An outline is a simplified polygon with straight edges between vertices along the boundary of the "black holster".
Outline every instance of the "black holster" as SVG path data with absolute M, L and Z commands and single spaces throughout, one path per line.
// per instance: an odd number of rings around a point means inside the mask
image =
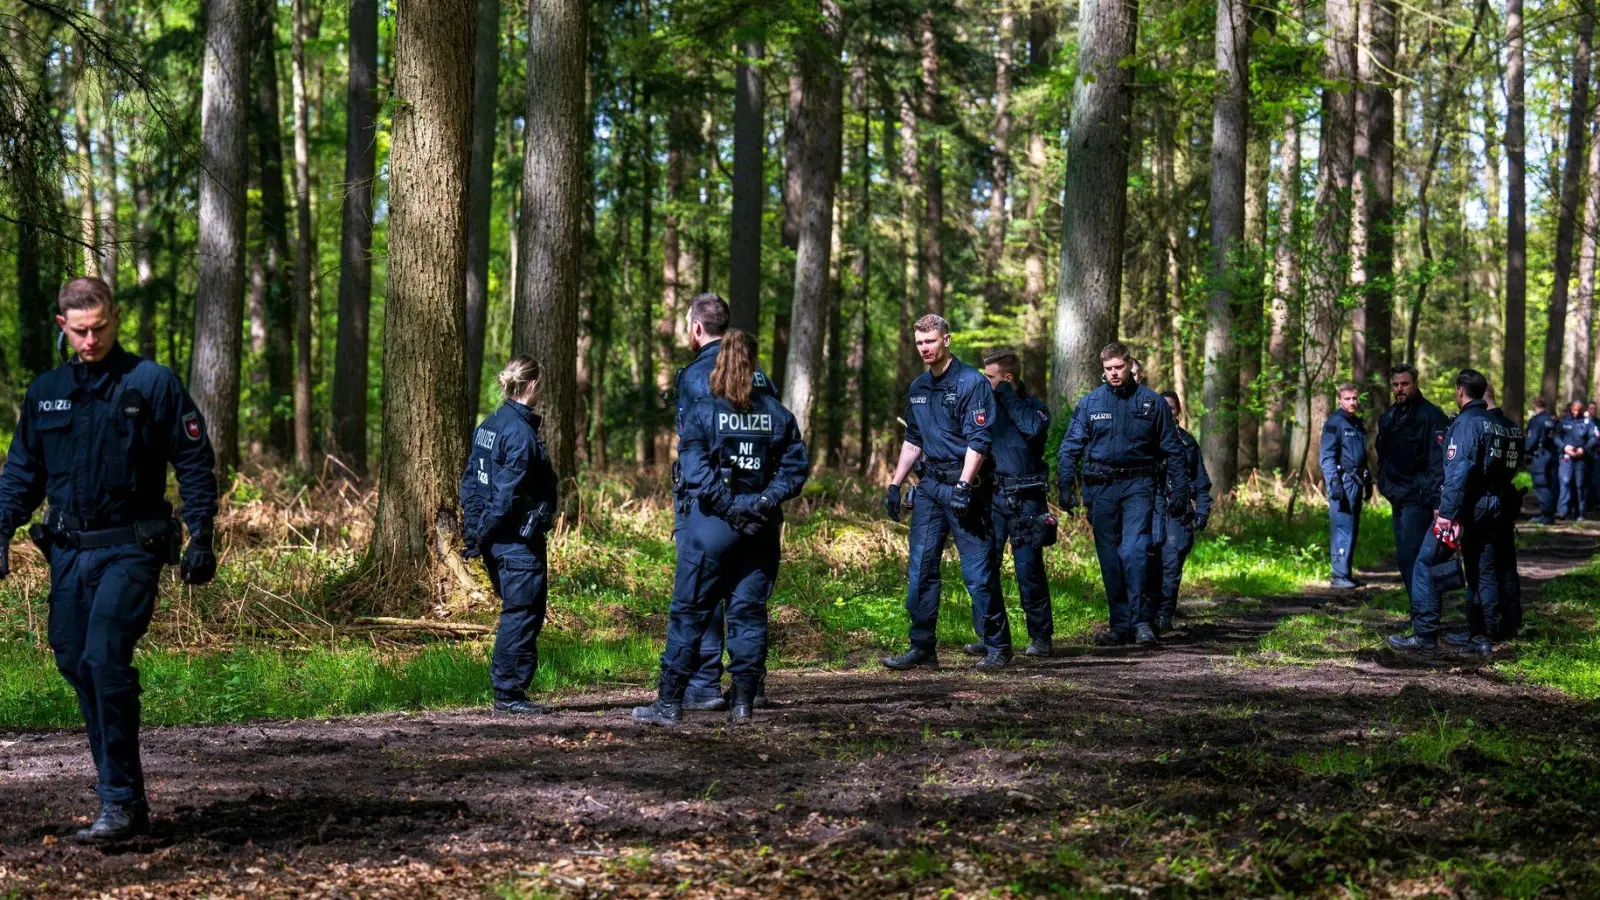
M 44 556 L 48 560 L 54 541 L 54 536 L 51 530 L 41 523 L 36 522 L 29 525 L 28 534 L 30 539 Z
M 163 520 L 150 520 L 138 522 L 133 525 L 138 545 L 155 556 L 165 565 L 178 565 L 182 556 L 182 525 L 175 517 Z

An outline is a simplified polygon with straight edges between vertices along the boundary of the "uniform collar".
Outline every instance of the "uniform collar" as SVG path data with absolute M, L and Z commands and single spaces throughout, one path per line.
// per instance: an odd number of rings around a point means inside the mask
M 1121 387 L 1115 387 L 1106 382 L 1105 385 L 1112 394 L 1122 399 L 1126 399 L 1132 396 L 1137 392 L 1140 385 L 1138 381 L 1130 379 L 1124 383 Z
M 529 407 L 517 401 L 506 399 L 504 405 L 523 419 L 537 432 L 542 424 L 542 418 Z
M 1488 408 L 1486 400 L 1481 398 L 1472 400 L 1460 408 L 1462 413 L 1472 409 L 1480 409 L 1487 410 Z
M 698 361 L 703 358 L 714 357 L 719 353 L 722 338 L 717 338 L 701 346 L 701 347 L 696 353 L 695 360 Z
M 114 374 L 120 374 L 132 367 L 128 364 L 133 356 L 123 349 L 117 341 L 102 360 L 94 363 L 85 362 L 75 355 L 69 359 L 67 364 L 74 377 L 74 383 L 92 393 L 103 392 Z

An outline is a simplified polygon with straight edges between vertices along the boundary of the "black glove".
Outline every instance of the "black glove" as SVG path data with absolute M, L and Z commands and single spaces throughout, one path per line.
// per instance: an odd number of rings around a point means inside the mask
M 760 498 L 744 495 L 734 499 L 726 519 L 731 527 L 745 535 L 756 535 L 765 524 L 765 517 L 760 511 Z
M 993 393 L 998 397 L 1007 393 L 1014 392 L 1014 386 L 1008 381 L 1002 379 L 993 389 Z
M 180 563 L 180 575 L 183 582 L 190 585 L 202 585 L 210 582 L 216 574 L 218 561 L 213 551 L 211 532 L 207 530 L 193 533 Z
M 884 503 L 887 514 L 892 520 L 898 523 L 901 519 L 902 515 L 901 488 L 899 484 L 891 483 L 885 491 Z
M 1181 520 L 1189 514 L 1190 509 L 1189 505 L 1190 501 L 1187 495 L 1179 494 L 1174 494 L 1168 497 L 1167 506 L 1168 517 Z
M 4 541 L 0 543 L 0 580 L 8 577 L 10 573 L 9 554 L 9 550 L 11 535 L 6 535 Z
M 970 484 L 964 480 L 958 482 L 952 489 L 950 504 L 951 510 L 958 515 L 964 515 L 971 509 L 972 492 Z
M 755 504 L 755 512 L 761 519 L 764 522 L 768 521 L 776 511 L 778 507 L 778 503 L 766 495 L 762 494 L 757 500 Z
M 1196 532 L 1204 531 L 1209 521 L 1209 513 L 1204 514 L 1197 514 L 1194 519 L 1192 530 Z
M 700 497 L 702 508 L 714 515 L 727 519 L 733 511 L 733 498 L 725 484 L 719 480 L 715 480 L 700 490 Z

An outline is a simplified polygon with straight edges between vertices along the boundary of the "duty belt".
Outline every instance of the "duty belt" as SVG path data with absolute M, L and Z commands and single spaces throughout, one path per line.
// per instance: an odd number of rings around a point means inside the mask
M 1002 491 L 1009 492 L 1048 487 L 1048 476 L 1044 474 L 1037 474 L 1014 476 L 996 474 L 995 479 L 996 484 Z
M 133 526 L 122 527 L 90 531 L 59 531 L 54 534 L 54 540 L 62 546 L 69 549 L 86 550 L 116 546 L 142 543 L 138 530 Z
M 959 482 L 962 472 L 962 467 L 958 465 L 946 466 L 924 462 L 919 464 L 921 468 L 920 475 L 946 485 L 953 486 Z M 972 481 L 970 486 L 977 487 L 982 481 L 981 477 L 975 476 Z
M 1086 466 L 1083 471 L 1084 480 L 1105 481 L 1125 480 L 1158 476 L 1163 472 L 1163 467 L 1155 465 L 1132 467 Z

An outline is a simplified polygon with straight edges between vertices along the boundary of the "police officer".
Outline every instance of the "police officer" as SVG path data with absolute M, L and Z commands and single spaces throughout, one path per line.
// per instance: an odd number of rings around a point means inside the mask
M 1168 501 L 1166 509 L 1158 510 L 1158 514 L 1165 517 L 1164 539 L 1158 554 L 1152 550 L 1152 557 L 1160 562 L 1159 582 L 1151 575 L 1151 582 L 1160 584 L 1159 593 L 1151 592 L 1156 604 L 1154 615 L 1154 627 L 1158 635 L 1171 631 L 1184 567 L 1194 544 L 1196 534 L 1207 527 L 1213 503 L 1210 493 L 1211 484 L 1198 441 L 1192 435 L 1176 423 L 1181 415 L 1181 400 L 1174 391 L 1163 391 L 1160 396 L 1168 403 L 1184 454 L 1184 460 L 1190 484 L 1192 499 L 1190 506 L 1179 515 L 1171 514 L 1171 492 L 1164 489 L 1163 494 Z
M 1554 442 L 1561 448 L 1558 467 L 1560 489 L 1559 500 L 1559 514 L 1583 522 L 1587 512 L 1587 458 L 1596 445 L 1595 425 L 1585 412 L 1583 401 L 1575 400 L 1569 404 L 1568 414 L 1557 423 Z
M 1443 412 L 1420 394 L 1417 369 L 1407 362 L 1392 367 L 1388 373 L 1394 403 L 1380 416 L 1376 447 L 1378 462 L 1378 489 L 1391 505 L 1396 554 L 1402 582 L 1409 596 L 1413 586 L 1415 563 L 1438 506 L 1442 473 L 1444 437 L 1449 422 Z
M 541 419 L 531 408 L 539 395 L 541 366 L 531 356 L 519 355 L 510 360 L 497 378 L 505 402 L 474 431 L 473 446 L 460 485 L 467 556 L 481 556 L 502 606 L 491 664 L 495 711 L 516 714 L 550 713 L 551 707 L 529 700 L 526 692 L 537 670 L 537 640 L 546 619 L 548 595 L 547 534 L 554 522 L 558 479 L 539 434 Z
M 1362 586 L 1352 576 L 1352 563 L 1359 535 L 1361 512 L 1369 481 L 1366 459 L 1366 434 L 1363 420 L 1357 414 L 1361 392 L 1355 384 L 1345 383 L 1338 386 L 1338 408 L 1324 423 L 1320 444 L 1320 462 L 1329 503 L 1330 529 L 1330 551 L 1332 568 L 1331 587 L 1338 590 L 1349 590 Z
M 50 507 L 43 523 L 29 529 L 49 563 L 51 585 L 48 635 L 58 668 L 77 694 L 98 776 L 99 815 L 76 836 L 85 841 L 113 841 L 148 830 L 148 808 L 139 748 L 140 682 L 131 657 L 155 610 L 161 566 L 180 562 L 177 551 L 181 536 L 165 494 L 167 464 L 175 469 L 190 541 L 181 556 L 181 578 L 191 586 L 209 583 L 217 570 L 212 528 L 217 509 L 215 462 L 203 416 L 171 370 L 125 351 L 117 341 L 118 311 L 107 285 L 98 278 L 76 278 L 59 291 L 57 323 L 75 354 L 66 363 L 38 377 L 28 388 L 0 482 L 0 578 L 9 573 L 9 540 L 46 498 Z
M 1030 640 L 1024 654 L 1031 657 L 1047 657 L 1052 654 L 1053 616 L 1050 590 L 1043 557 L 1044 547 L 1055 543 L 1057 524 L 1047 509 L 1048 468 L 1043 457 L 1050 428 L 1050 415 L 1043 401 L 1029 393 L 1021 379 L 1021 364 L 1015 351 L 1001 351 L 984 358 L 984 372 L 994 392 L 995 404 L 990 428 L 994 466 L 993 534 L 997 568 L 1009 539 L 1020 597 Z M 981 641 L 983 624 L 974 606 L 974 626 L 980 640 L 963 648 L 968 655 L 986 656 L 987 646 Z
M 1490 542 L 1498 588 L 1497 606 L 1499 625 L 1498 632 L 1490 635 L 1493 641 L 1510 640 L 1520 631 L 1522 619 L 1521 586 L 1515 536 L 1515 524 L 1519 516 L 1524 492 L 1514 486 L 1509 492 L 1494 523 Z M 1509 466 L 1514 474 L 1520 461 L 1519 455 L 1525 445 L 1523 430 L 1499 408 L 1491 385 L 1485 395 L 1489 413 L 1508 438 L 1507 454 L 1519 454 L 1508 458 Z M 1444 635 L 1446 644 L 1458 647 L 1466 645 L 1471 639 L 1471 630 Z
M 1190 509 L 1190 478 L 1184 450 L 1170 407 L 1159 395 L 1133 378 L 1131 353 L 1123 343 L 1113 342 L 1101 350 L 1103 383 L 1079 400 L 1058 456 L 1060 505 L 1071 516 L 1079 506 L 1075 487 L 1081 475 L 1083 501 L 1088 510 L 1109 607 L 1109 630 L 1095 639 L 1103 647 L 1135 642 L 1148 648 L 1158 643 L 1151 619 L 1154 606 L 1148 599 L 1155 586 L 1148 583 L 1149 555 L 1156 515 L 1186 518 Z M 1165 473 L 1165 503 L 1157 486 Z
M 1525 457 L 1528 462 L 1534 491 L 1539 500 L 1540 512 L 1535 522 L 1547 525 L 1554 524 L 1557 507 L 1557 496 L 1556 491 L 1558 483 L 1557 460 L 1561 450 L 1555 443 L 1556 420 L 1549 411 L 1549 405 L 1543 397 L 1537 397 L 1533 403 L 1535 414 L 1529 419 L 1525 434 Z
M 910 620 L 908 651 L 881 660 L 886 667 L 896 670 L 937 666 L 936 629 L 941 588 L 940 562 L 947 540 L 953 537 L 960 555 L 963 579 L 974 606 L 974 622 L 985 649 L 978 668 L 999 670 L 1009 664 L 1012 654 L 1009 622 L 1003 603 L 991 508 L 993 390 L 984 375 L 951 355 L 949 322 L 930 313 L 917 320 L 913 327 L 916 350 L 927 369 L 910 385 L 904 442 L 884 502 L 889 516 L 898 522 L 905 503 L 912 508 L 909 544 L 909 581 L 906 605 Z M 912 494 L 902 493 L 903 481 L 914 469 L 920 478 Z
M 771 392 L 755 389 L 756 355 L 753 339 L 740 330 L 728 330 L 710 380 L 710 393 L 692 402 L 685 411 L 680 444 L 681 481 L 691 501 L 679 535 L 676 577 L 656 701 L 632 710 L 635 720 L 663 725 L 678 724 L 689 679 L 699 664 L 699 649 L 718 608 L 725 606 L 732 687 L 728 718 L 736 724 L 751 722 L 756 688 L 764 676 L 767 656 L 767 603 L 778 573 L 782 527 L 781 505 L 799 494 L 809 473 L 806 450 L 795 419 Z
M 1459 651 L 1465 655 L 1484 657 L 1492 653 L 1491 637 L 1499 632 L 1498 603 L 1500 587 L 1492 541 L 1501 527 L 1502 512 L 1516 495 L 1510 485 L 1520 453 L 1515 435 L 1490 414 L 1486 401 L 1487 381 L 1477 370 L 1463 369 L 1457 377 L 1455 394 L 1460 411 L 1448 430 L 1439 510 L 1419 554 L 1411 597 L 1412 635 L 1392 635 L 1387 642 L 1396 650 L 1430 656 L 1436 651 L 1444 586 L 1438 582 L 1452 552 L 1459 553 L 1459 565 L 1469 592 L 1468 623 L 1471 637 Z
M 730 320 L 729 305 L 716 293 L 703 293 L 690 300 L 688 314 L 688 336 L 694 359 L 677 373 L 675 387 L 677 410 L 676 428 L 681 441 L 686 411 L 697 400 L 710 395 L 710 378 L 716 364 Z M 700 663 L 693 671 L 684 699 L 684 708 L 691 710 L 722 710 L 728 706 L 721 688 L 724 648 L 724 611 L 720 608 L 713 611 L 700 648 Z M 675 535 L 681 531 L 690 502 L 687 487 L 675 477 Z M 752 377 L 756 392 L 771 394 L 772 388 L 767 376 L 757 366 Z M 764 684 L 757 684 L 756 706 L 766 706 Z

